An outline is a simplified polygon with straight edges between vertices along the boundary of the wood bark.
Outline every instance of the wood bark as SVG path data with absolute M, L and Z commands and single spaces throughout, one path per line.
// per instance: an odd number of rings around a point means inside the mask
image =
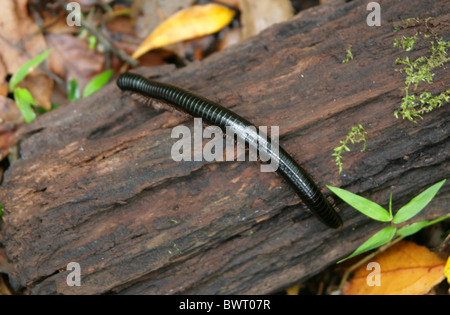
M 183 123 L 192 129 L 193 122 L 170 112 L 157 112 L 134 101 L 112 83 L 98 93 L 44 115 L 21 130 L 20 158 L 5 173 L 1 189 L 0 203 L 4 206 L 2 233 L 6 253 L 14 268 L 9 277 L 15 288 L 27 288 L 31 294 L 262 294 L 275 292 L 310 277 L 344 257 L 384 225 L 370 220 L 350 207 L 338 202 L 345 225 L 340 231 L 328 228 L 311 215 L 282 178 L 272 173 L 261 173 L 256 162 L 176 162 L 171 158 L 172 128 Z M 397 72 L 393 62 L 405 52 L 393 46 L 393 41 L 412 29 L 394 33 L 393 26 L 410 17 L 436 17 L 431 21 L 434 31 L 448 39 L 450 3 L 445 0 L 382 1 L 382 23 L 378 28 L 366 25 L 367 1 L 340 2 L 311 8 L 302 12 L 286 23 L 278 24 L 230 49 L 183 68 L 138 69 L 141 73 L 182 86 L 232 109 L 258 126 L 279 126 L 281 144 L 319 183 L 342 187 L 386 206 L 393 191 L 394 210 L 432 184 L 449 177 L 449 109 L 448 104 L 428 114 L 416 124 L 394 117 L 393 112 L 401 102 L 404 74 Z M 355 124 L 363 124 L 368 132 L 366 152 L 356 145 L 344 157 L 344 171 L 340 176 L 332 156 L 333 150 Z M 417 219 L 432 219 L 448 213 L 450 190 L 448 183 Z M 449 69 L 436 69 L 432 93 L 443 92 L 450 84 Z M 81 268 L 81 286 L 69 287 L 66 282 L 69 262 L 78 262 Z M 355 58 L 348 63 L 341 63 L 350 44 Z M 417 55 L 429 53 L 424 45 L 415 51 Z

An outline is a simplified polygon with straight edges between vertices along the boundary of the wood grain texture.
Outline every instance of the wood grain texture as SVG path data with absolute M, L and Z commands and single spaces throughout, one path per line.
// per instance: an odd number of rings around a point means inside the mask
M 348 254 L 383 225 L 375 223 L 340 203 L 345 228 L 337 231 L 326 227 L 310 214 L 282 178 L 270 173 L 260 173 L 258 164 L 249 162 L 174 162 L 170 156 L 172 127 L 183 123 L 192 129 L 193 122 L 173 113 L 156 111 L 135 102 L 112 83 L 99 93 L 46 114 L 21 130 L 20 160 L 13 164 L 5 174 L 1 189 L 0 202 L 4 207 L 2 234 L 7 256 L 15 267 L 9 278 L 16 288 L 26 287 L 31 294 L 97 294 L 108 293 L 131 294 L 219 294 L 270 293 L 312 276 Z M 393 47 L 393 39 L 404 34 L 392 32 L 393 24 L 404 18 L 434 16 L 433 29 L 448 39 L 449 3 L 443 0 L 382 1 L 382 26 L 369 28 L 366 23 L 366 0 L 318 6 L 304 11 L 288 22 L 276 25 L 228 50 L 183 68 L 139 69 L 141 73 L 182 86 L 232 109 L 258 126 L 280 126 L 281 144 L 319 183 L 343 187 L 386 206 L 391 191 L 397 208 L 430 185 L 450 175 L 448 126 L 450 110 L 447 105 L 429 114 L 417 124 L 395 119 L 392 112 L 400 105 L 404 77 L 394 69 L 393 63 L 403 52 Z M 368 146 L 365 152 L 352 151 L 344 156 L 344 172 L 339 176 L 331 154 L 353 125 L 363 123 L 368 133 Z M 417 219 L 435 218 L 449 212 L 450 186 L 445 184 L 436 198 Z M 81 287 L 68 287 L 66 266 L 70 261 L 81 264 L 82 282 Z M 450 85 L 448 70 L 438 68 L 431 92 L 440 92 Z M 341 62 L 350 43 L 355 59 L 346 64 Z M 426 54 L 428 48 L 424 46 L 416 54 Z

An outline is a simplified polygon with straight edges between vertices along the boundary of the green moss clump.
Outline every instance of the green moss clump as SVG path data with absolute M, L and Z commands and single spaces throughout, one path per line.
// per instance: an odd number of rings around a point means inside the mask
M 406 28 L 410 25 L 412 20 L 416 23 L 424 23 L 426 27 L 426 32 L 423 38 L 430 39 L 430 56 L 421 56 L 414 60 L 410 60 L 408 56 L 404 58 L 397 58 L 395 64 L 404 66 L 400 71 L 406 73 L 405 86 L 402 90 L 404 94 L 400 108 L 393 113 L 396 118 L 402 117 L 416 123 L 416 118 L 422 119 L 423 114 L 440 107 L 449 101 L 450 97 L 450 89 L 443 92 L 438 95 L 433 95 L 428 92 L 416 93 L 420 83 L 424 82 L 432 85 L 434 74 L 433 70 L 442 66 L 450 60 L 447 50 L 450 46 L 450 42 L 446 41 L 431 29 L 428 24 L 429 18 L 422 21 L 416 18 L 411 19 L 407 19 L 402 27 L 395 28 L 394 31 Z M 396 39 L 394 42 L 394 47 L 400 47 L 407 51 L 411 51 L 419 38 L 419 33 L 417 32 L 412 37 L 403 36 L 401 40 Z

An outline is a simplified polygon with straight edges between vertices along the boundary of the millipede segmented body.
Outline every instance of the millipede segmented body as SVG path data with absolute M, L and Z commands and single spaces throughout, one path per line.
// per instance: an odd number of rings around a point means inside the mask
M 117 84 L 120 89 L 137 93 L 150 98 L 159 100 L 169 104 L 178 110 L 200 118 L 210 125 L 218 126 L 223 130 L 230 128 L 250 147 L 255 147 L 259 150 L 263 146 L 266 154 L 272 159 L 275 159 L 278 163 L 277 171 L 286 180 L 312 212 L 324 223 L 333 228 L 340 228 L 342 225 L 342 220 L 328 200 L 324 196 L 318 187 L 307 173 L 294 160 L 281 146 L 277 146 L 277 150 L 272 150 L 272 143 L 270 138 L 265 139 L 257 132 L 248 134 L 248 127 L 256 127 L 248 121 L 230 110 L 214 102 L 185 89 L 174 85 L 153 80 L 134 73 L 123 73 L 117 80 Z

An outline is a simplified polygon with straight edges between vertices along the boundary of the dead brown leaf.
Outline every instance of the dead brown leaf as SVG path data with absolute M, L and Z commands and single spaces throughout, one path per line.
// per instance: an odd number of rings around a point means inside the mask
M 2 160 L 8 156 L 10 148 L 17 143 L 17 138 L 15 133 L 16 125 L 22 123 L 24 120 L 22 115 L 16 105 L 14 101 L 6 97 L 0 95 L 0 160 Z
M 2 95 L 4 95 L 5 85 L 4 84 L 6 75 L 15 73 L 21 66 L 32 58 L 43 52 L 47 48 L 45 40 L 39 28 L 28 15 L 27 6 L 27 0 L 9 1 L 11 0 L 0 0 L 0 6 L 2 9 L 2 20 L 0 24 L 0 58 L 2 61 L 0 68 L 0 85 L 2 85 Z M 53 85 L 53 81 L 49 78 L 43 75 L 39 69 L 35 69 L 33 74 L 38 76 L 40 86 L 34 87 L 30 90 L 38 105 L 46 109 L 50 108 L 50 96 Z M 33 79 L 25 78 L 24 84 L 30 86 L 32 83 L 25 83 L 25 81 L 33 82 Z
M 19 124 L 24 122 L 23 116 L 22 115 L 15 103 L 12 99 L 2 96 L 0 96 L 0 126 L 9 125 L 14 125 Z M 0 131 L 2 130 L 1 128 Z
M 7 70 L 5 65 L 0 55 L 0 95 L 2 96 L 6 96 L 8 92 L 8 85 L 6 81 L 7 74 Z M 6 86 L 6 90 L 5 88 Z
M 39 106 L 47 110 L 51 110 L 51 102 L 50 100 L 54 84 L 52 80 L 42 73 L 38 73 L 32 72 L 19 84 L 20 87 L 28 89 L 33 96 L 34 99 Z
M 9 88 L 9 84 L 4 79 L 2 83 L 0 83 L 0 96 L 6 97 L 8 94 Z
M 224 4 L 235 8 L 239 9 L 240 4 L 239 1 L 240 0 L 216 0 L 216 2 Z
M 36 56 L 46 50 L 47 48 L 44 38 L 38 27 L 28 15 L 26 4 L 27 0 L 19 0 L 15 1 L 7 0 L 0 0 L 0 6 L 2 9 L 2 20 L 0 24 L 0 55 L 6 68 L 8 74 L 13 74 L 26 62 L 32 57 Z
M 3 279 L 3 278 L 0 274 L 0 295 L 10 295 L 12 294 L 8 287 Z
M 10 152 L 10 148 L 15 144 L 17 143 L 17 139 L 15 135 L 15 129 L 8 131 L 0 131 L 0 160 L 2 160 L 7 157 Z
M 42 12 L 39 12 L 42 20 L 43 20 L 42 24 L 44 29 L 45 29 L 45 33 L 60 34 L 75 34 L 79 32 L 79 27 L 75 26 L 69 26 L 67 22 L 67 11 L 63 10 L 60 11 L 59 14 L 55 14 L 47 10 L 42 10 Z
M 77 79 L 81 91 L 85 87 L 88 81 L 103 70 L 104 60 L 104 55 L 93 50 L 90 50 L 87 42 L 76 37 L 64 34 L 60 35 L 56 34 L 48 34 L 46 37 L 49 46 L 54 48 L 50 57 L 50 67 L 53 72 L 64 78 L 66 82 L 73 78 Z
M 347 295 L 418 295 L 425 294 L 444 279 L 444 271 L 445 261 L 432 252 L 427 248 L 408 241 L 402 241 L 378 255 L 372 260 L 380 266 L 380 271 L 379 286 L 375 285 L 369 285 L 368 277 L 372 277 L 373 269 L 366 270 L 367 266 L 363 265 L 355 272 L 354 277 L 345 287 L 343 293 Z
M 257 34 L 266 28 L 276 23 L 280 23 L 289 19 L 293 16 L 294 12 L 290 0 L 261 0 L 257 1 L 247 0 L 240 0 L 241 16 L 241 21 L 243 25 L 242 34 L 243 39 L 253 36 Z

